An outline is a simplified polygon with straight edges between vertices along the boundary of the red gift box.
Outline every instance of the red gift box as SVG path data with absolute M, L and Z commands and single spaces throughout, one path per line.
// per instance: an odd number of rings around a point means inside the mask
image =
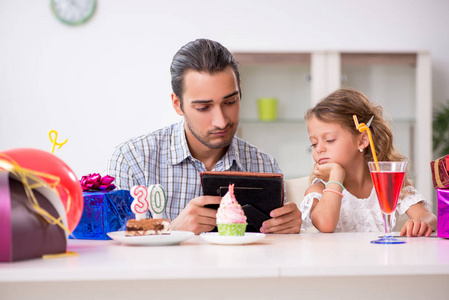
M 442 188 L 449 188 L 449 155 L 446 155 L 446 156 L 439 158 L 434 161 L 431 162 L 431 167 L 433 180 L 433 184 L 435 189 Z

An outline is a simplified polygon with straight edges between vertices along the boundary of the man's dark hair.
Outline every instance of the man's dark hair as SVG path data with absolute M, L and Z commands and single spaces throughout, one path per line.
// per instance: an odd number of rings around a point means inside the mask
M 219 43 L 218 42 L 206 39 L 197 39 L 197 40 L 190 42 L 185 45 L 174 55 L 170 69 L 171 75 L 171 81 L 173 92 L 178 96 L 181 101 L 181 110 L 182 108 L 182 98 L 184 90 L 184 77 L 187 71 L 193 70 L 197 72 L 204 72 L 208 74 L 214 74 L 223 70 L 230 66 L 231 66 L 235 74 L 239 88 L 239 92 L 241 95 L 240 86 L 240 77 L 238 69 L 238 65 L 231 52 Z

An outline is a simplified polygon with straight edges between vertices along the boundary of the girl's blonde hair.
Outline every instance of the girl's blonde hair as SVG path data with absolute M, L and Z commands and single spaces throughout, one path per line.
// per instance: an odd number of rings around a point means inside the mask
M 369 127 L 372 134 L 378 161 L 407 161 L 407 158 L 398 152 L 393 145 L 393 135 L 389 125 L 383 117 L 384 110 L 381 106 L 372 104 L 364 94 L 352 89 L 340 89 L 332 93 L 306 112 L 305 117 L 306 121 L 313 117 L 325 123 L 338 123 L 356 137 L 361 134 L 354 125 L 353 115 L 357 116 L 359 123 L 363 123 L 367 124 L 373 115 L 374 117 Z M 364 156 L 366 164 L 366 168 L 368 168 L 367 161 L 374 161 L 370 146 L 367 147 Z M 411 185 L 407 178 L 407 171 L 403 186 Z

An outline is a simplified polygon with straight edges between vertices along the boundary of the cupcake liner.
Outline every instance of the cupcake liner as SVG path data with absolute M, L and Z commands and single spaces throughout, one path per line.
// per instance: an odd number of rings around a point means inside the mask
M 247 225 L 247 223 L 233 223 L 231 224 L 217 224 L 219 235 L 224 236 L 244 236 Z

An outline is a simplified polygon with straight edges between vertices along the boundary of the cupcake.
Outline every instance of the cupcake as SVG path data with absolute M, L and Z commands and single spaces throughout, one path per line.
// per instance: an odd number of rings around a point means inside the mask
M 246 221 L 246 217 L 240 205 L 237 201 L 234 194 L 234 184 L 230 184 L 228 191 L 222 199 L 216 215 L 218 232 L 219 232 L 219 235 L 226 236 L 243 236 L 245 232 L 247 224 Z

